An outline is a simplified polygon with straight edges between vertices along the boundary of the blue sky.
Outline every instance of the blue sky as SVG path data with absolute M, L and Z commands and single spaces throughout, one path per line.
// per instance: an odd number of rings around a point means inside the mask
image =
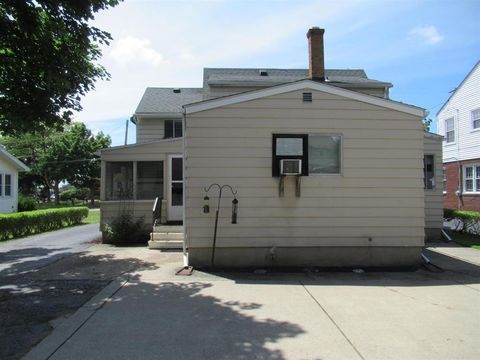
M 83 98 L 84 110 L 75 116 L 77 120 L 86 122 L 91 129 L 111 135 L 115 146 L 124 143 L 125 119 L 131 116 L 147 86 L 185 87 L 201 87 L 203 67 L 308 68 L 306 31 L 313 26 L 325 27 L 325 62 L 327 68 L 363 68 L 370 78 L 394 83 L 390 98 L 426 108 L 433 117 L 445 100 L 480 58 L 480 0 L 390 1 L 347 0 L 325 1 L 255 0 L 166 1 L 126 0 L 116 7 L 98 14 L 93 24 L 111 33 L 114 39 L 109 47 L 103 48 L 104 56 L 100 62 L 112 75 L 112 80 L 97 83 L 96 89 Z M 129 143 L 134 142 L 134 126 L 130 124 Z

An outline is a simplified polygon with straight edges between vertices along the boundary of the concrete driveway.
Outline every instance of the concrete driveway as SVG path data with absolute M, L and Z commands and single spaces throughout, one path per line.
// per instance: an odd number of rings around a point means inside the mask
M 335 273 L 312 272 L 252 274 L 210 273 L 196 272 L 190 277 L 173 276 L 174 270 L 181 265 L 181 254 L 149 251 L 143 260 L 158 266 L 134 272 L 129 278 L 114 282 L 62 324 L 25 358 L 32 359 L 300 359 L 480 359 L 480 251 L 471 249 L 459 251 L 449 247 L 439 247 L 427 251 L 428 256 L 438 265 L 446 269 L 443 273 L 435 268 L 415 272 Z M 468 253 L 467 259 L 460 256 L 461 252 Z

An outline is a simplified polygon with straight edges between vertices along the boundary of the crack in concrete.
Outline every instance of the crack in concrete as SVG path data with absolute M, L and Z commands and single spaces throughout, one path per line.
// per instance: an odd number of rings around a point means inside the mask
M 357 354 L 362 360 L 365 360 L 365 358 L 360 352 L 350 339 L 348 337 L 346 334 L 336 322 L 333 318 L 320 303 L 307 288 L 303 282 L 299 280 L 299 282 L 302 286 L 308 295 L 309 295 L 322 311 L 329 319 L 342 335 L 350 345 Z

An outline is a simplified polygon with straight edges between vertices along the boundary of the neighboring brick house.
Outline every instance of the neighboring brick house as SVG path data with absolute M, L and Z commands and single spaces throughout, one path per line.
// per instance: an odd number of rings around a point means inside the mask
M 449 208 L 480 211 L 480 60 L 454 91 L 437 114 L 437 126 L 439 134 L 444 135 L 443 148 L 444 180 L 444 207 Z

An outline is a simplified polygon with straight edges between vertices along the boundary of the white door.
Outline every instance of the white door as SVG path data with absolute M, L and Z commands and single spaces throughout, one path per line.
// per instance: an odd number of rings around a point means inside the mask
M 168 221 L 183 221 L 183 159 L 182 155 L 169 155 L 169 163 L 168 190 L 168 202 L 167 217 Z

